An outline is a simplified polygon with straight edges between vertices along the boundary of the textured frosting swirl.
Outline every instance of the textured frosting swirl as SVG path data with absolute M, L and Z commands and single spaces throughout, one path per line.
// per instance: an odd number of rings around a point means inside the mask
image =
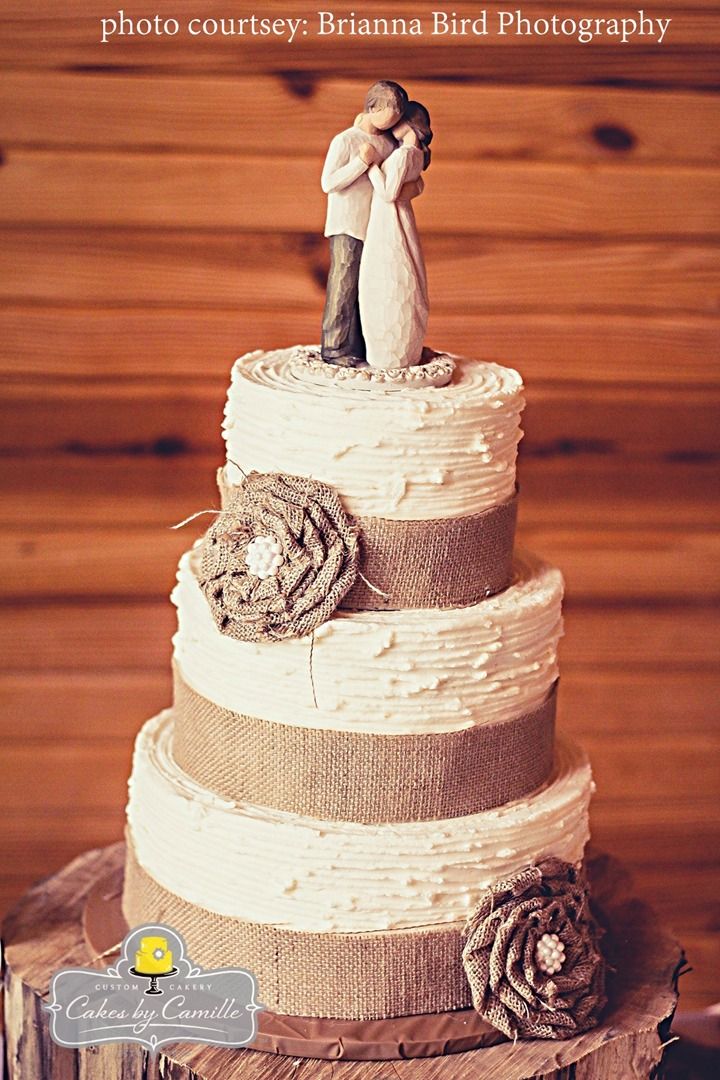
M 181 773 L 172 756 L 172 714 L 168 711 L 146 723 L 137 740 L 130 786 L 129 825 L 138 861 L 161 885 L 190 902 L 217 913 L 299 930 L 358 931 L 406 928 L 464 920 L 485 888 L 550 854 L 572 863 L 580 860 L 588 837 L 588 805 L 592 787 L 590 767 L 582 751 L 570 742 L 558 741 L 554 776 L 548 785 L 534 796 L 484 813 L 451 819 L 384 825 L 327 822 L 261 807 L 222 800 Z
M 233 640 L 218 631 L 192 568 L 194 556 L 188 553 L 182 558 L 172 598 L 178 609 L 178 631 L 173 640 L 175 660 L 185 681 L 199 694 L 225 708 L 262 719 L 307 727 L 392 734 L 447 731 L 513 718 L 540 705 L 558 675 L 557 648 L 562 629 L 561 605 L 563 586 L 561 572 L 526 554 L 515 555 L 514 582 L 507 590 L 474 606 L 456 609 L 351 612 L 341 611 L 315 631 L 314 637 L 257 644 Z
M 524 404 L 522 379 L 516 371 L 499 365 L 457 358 L 453 379 L 446 387 L 408 390 L 380 386 L 356 387 L 315 385 L 297 378 L 290 369 L 291 349 L 246 354 L 234 364 L 223 426 L 228 459 L 245 472 L 285 472 L 308 476 L 335 486 L 350 514 L 398 519 L 430 519 L 472 514 L 505 501 L 515 490 L 517 444 L 521 437 L 519 418 Z M 237 484 L 241 475 L 234 464 L 226 465 L 227 481 Z

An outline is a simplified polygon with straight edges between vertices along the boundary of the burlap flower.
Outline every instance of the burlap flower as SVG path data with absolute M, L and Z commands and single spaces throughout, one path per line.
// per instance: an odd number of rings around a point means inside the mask
M 510 879 L 496 884 L 487 891 L 466 924 L 463 962 L 477 1013 L 509 1037 L 566 1039 L 595 1026 L 604 1003 L 605 964 L 598 946 L 600 932 L 590 912 L 587 887 L 580 871 L 559 859 L 550 858 L 533 867 L 528 867 Z M 550 951 L 555 959 L 549 962 Z
M 355 582 L 359 565 L 358 531 L 345 512 L 337 493 L 329 486 L 304 477 L 253 472 L 232 493 L 225 508 L 208 531 L 203 541 L 199 575 L 201 586 L 220 631 L 238 640 L 257 642 L 304 636 L 326 621 Z

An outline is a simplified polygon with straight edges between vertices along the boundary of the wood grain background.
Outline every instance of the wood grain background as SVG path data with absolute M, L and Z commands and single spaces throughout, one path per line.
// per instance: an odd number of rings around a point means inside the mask
M 708 0 L 672 0 L 651 13 L 674 19 L 664 44 L 577 44 L 546 39 L 303 40 L 293 46 L 259 40 L 124 39 L 99 45 L 99 0 L 5 0 L 0 17 L 0 367 L 5 388 L 0 414 L 0 504 L 3 797 L 0 899 L 3 905 L 79 851 L 120 837 L 132 740 L 142 721 L 170 699 L 169 662 L 173 615 L 167 600 L 177 558 L 192 536 L 167 527 L 213 499 L 213 473 L 222 456 L 219 426 L 231 360 L 246 349 L 316 340 L 327 266 L 318 175 L 328 138 L 358 112 L 367 83 L 382 75 L 401 78 L 430 109 L 437 134 L 426 195 L 418 202 L 432 293 L 432 344 L 519 367 L 529 387 L 522 458 L 521 539 L 562 566 L 568 581 L 560 723 L 588 745 L 599 788 L 592 815 L 595 840 L 632 864 L 640 885 L 681 935 L 695 971 L 683 980 L 684 1009 L 719 998 L 720 936 L 718 846 L 718 482 L 720 377 L 718 371 L 720 107 L 717 58 L 720 18 Z M 153 6 L 163 15 L 232 14 L 229 6 L 178 0 Z M 569 14 L 611 14 L 596 0 L 550 8 Z M 267 0 L 263 14 L 308 15 L 302 4 Z M 431 5 L 393 4 L 392 15 L 431 10 Z M 389 14 L 379 3 L 364 3 L 362 14 Z M 538 16 L 549 8 L 532 0 L 522 6 Z

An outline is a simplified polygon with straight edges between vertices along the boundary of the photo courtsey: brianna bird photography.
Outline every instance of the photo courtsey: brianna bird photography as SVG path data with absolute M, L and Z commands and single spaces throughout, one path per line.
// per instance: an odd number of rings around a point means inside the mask
M 626 16 L 571 16 L 564 13 L 527 13 L 521 8 L 511 9 L 480 9 L 472 16 L 459 16 L 453 11 L 435 10 L 418 17 L 367 16 L 351 11 L 349 15 L 337 15 L 331 10 L 319 10 L 304 17 L 265 16 L 261 13 L 252 13 L 241 17 L 196 15 L 183 20 L 155 15 L 144 17 L 129 16 L 123 9 L 100 19 L 101 43 L 107 44 L 131 37 L 172 37 L 184 35 L 194 38 L 271 38 L 291 45 L 308 37 L 333 39 L 340 38 L 414 38 L 428 36 L 438 39 L 463 38 L 561 38 L 587 45 L 601 38 L 621 45 L 634 41 L 663 44 L 672 22 L 670 17 L 655 17 L 642 9 L 630 10 Z

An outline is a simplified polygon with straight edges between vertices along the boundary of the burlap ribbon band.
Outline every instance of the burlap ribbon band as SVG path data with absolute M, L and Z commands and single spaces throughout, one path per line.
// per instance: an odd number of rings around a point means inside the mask
M 204 968 L 242 965 L 258 978 L 259 998 L 268 1008 L 289 1015 L 373 1019 L 443 1011 L 470 1006 L 471 994 L 462 963 L 462 924 L 411 930 L 353 933 L 300 932 L 220 915 L 197 906 L 168 891 L 139 866 L 128 835 L 123 910 L 130 927 L 149 922 L 170 925 L 184 937 L 189 955 Z
M 542 787 L 552 772 L 556 689 L 555 685 L 541 706 L 511 720 L 442 733 L 387 735 L 296 727 L 250 717 L 224 709 L 196 693 L 175 669 L 173 756 L 178 766 L 198 783 L 224 797 L 327 820 L 352 821 L 365 824 L 449 818 L 480 812 L 518 799 Z
M 512 559 L 517 512 L 517 491 L 510 500 L 478 513 L 461 517 L 426 520 L 399 520 L 369 517 L 356 517 L 351 520 L 360 528 L 361 552 L 360 576 L 340 604 L 341 608 L 353 610 L 394 610 L 406 608 L 448 608 L 469 606 L 508 587 L 512 576 Z M 224 506 L 232 491 L 221 468 L 218 473 L 218 483 Z

